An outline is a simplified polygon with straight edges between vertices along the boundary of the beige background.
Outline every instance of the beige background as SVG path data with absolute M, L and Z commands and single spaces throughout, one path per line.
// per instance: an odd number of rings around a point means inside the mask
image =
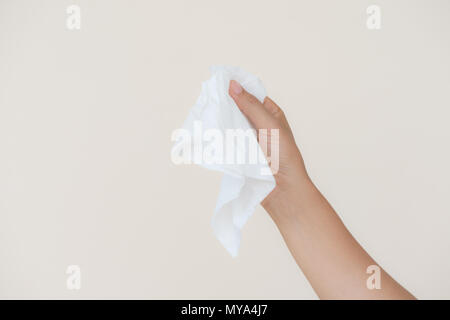
M 261 77 L 271 97 L 284 108 L 305 158 L 311 176 L 342 217 L 347 226 L 378 263 L 419 298 L 450 298 L 450 167 L 450 1 L 437 1 L 297 1 L 226 0 L 152 1 L 71 0 L 37 1 L 0 0 L 0 298 L 317 298 L 293 260 L 276 229 L 266 213 L 260 207 L 245 228 L 239 258 L 232 259 L 213 236 L 210 221 L 219 188 L 220 174 L 192 166 L 175 166 L 170 162 L 171 131 L 181 126 L 213 64 L 237 65 Z M 81 265 L 83 286 L 78 292 L 66 289 L 66 267 L 72 264 Z M 81 6 L 82 26 L 78 32 L 66 29 L 66 7 L 73 3 Z M 378 4 L 382 10 L 382 29 L 375 31 L 366 29 L 367 5 Z

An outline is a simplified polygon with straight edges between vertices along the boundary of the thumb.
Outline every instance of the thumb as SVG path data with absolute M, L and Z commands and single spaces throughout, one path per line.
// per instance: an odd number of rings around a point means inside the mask
M 229 93 L 239 108 L 242 112 L 256 129 L 265 129 L 270 128 L 273 124 L 273 120 L 271 115 L 259 100 L 251 94 L 246 91 L 237 81 L 231 79 L 229 87 Z

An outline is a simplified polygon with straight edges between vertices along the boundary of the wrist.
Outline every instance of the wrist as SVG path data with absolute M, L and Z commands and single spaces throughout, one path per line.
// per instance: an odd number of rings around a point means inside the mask
M 292 224 L 298 217 L 300 215 L 305 203 L 307 195 L 311 193 L 315 188 L 311 180 L 307 174 L 302 174 L 289 181 L 277 181 L 277 186 L 261 204 L 278 226 L 281 224 Z

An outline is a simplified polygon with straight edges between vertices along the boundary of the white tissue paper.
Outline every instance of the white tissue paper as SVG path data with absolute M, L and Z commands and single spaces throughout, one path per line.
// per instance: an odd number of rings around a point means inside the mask
M 221 163 L 205 163 L 205 161 L 193 161 L 203 167 L 224 173 L 214 214 L 212 218 L 212 227 L 217 238 L 233 257 L 237 256 L 240 244 L 241 230 L 248 219 L 253 213 L 256 207 L 275 187 L 275 181 L 261 148 L 257 145 L 259 162 L 250 164 L 246 160 L 245 164 L 229 163 L 225 161 Z M 192 150 L 196 148 L 193 140 L 198 136 L 199 122 L 203 131 L 210 129 L 219 129 L 225 137 L 227 129 L 252 129 L 251 125 L 228 94 L 230 80 L 236 80 L 250 93 L 263 103 L 266 93 L 265 89 L 258 78 L 237 67 L 213 66 L 211 70 L 211 78 L 203 83 L 200 96 L 190 112 L 184 124 L 183 128 L 191 133 L 194 138 L 191 142 Z M 238 145 L 233 151 L 223 148 L 223 159 L 227 159 L 228 153 L 241 154 L 248 160 L 249 146 L 243 147 Z M 208 141 L 203 141 L 203 150 L 207 149 Z M 252 135 L 248 137 L 256 142 L 256 136 Z M 178 144 L 173 147 L 183 147 Z

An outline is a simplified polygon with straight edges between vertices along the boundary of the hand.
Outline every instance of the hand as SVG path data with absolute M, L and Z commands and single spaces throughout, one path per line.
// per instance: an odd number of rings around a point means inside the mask
M 279 219 L 278 213 L 277 209 L 290 202 L 289 197 L 294 197 L 295 190 L 299 189 L 299 184 L 306 182 L 310 182 L 305 167 L 301 154 L 297 146 L 290 127 L 284 114 L 280 107 L 267 96 L 262 104 L 256 97 L 248 93 L 237 81 L 231 80 L 229 88 L 229 93 L 236 103 L 239 108 L 256 130 L 267 129 L 269 137 L 259 142 L 265 144 L 268 140 L 270 145 L 270 129 L 279 129 L 279 162 L 278 171 L 274 175 L 276 182 L 276 186 L 272 192 L 263 200 L 261 204 L 272 217 L 274 219 Z M 268 153 L 272 152 L 269 148 Z
M 243 113 L 251 123 L 255 129 L 267 129 L 268 135 L 271 129 L 279 129 L 279 169 L 274 174 L 276 182 L 276 187 L 262 202 L 263 206 L 275 222 L 295 260 L 320 298 L 329 299 L 414 299 L 414 297 L 383 270 L 379 268 L 382 285 L 379 290 L 370 290 L 367 286 L 367 268 L 377 264 L 351 235 L 335 211 L 308 177 L 301 154 L 296 145 L 292 132 L 282 111 L 271 99 L 266 97 L 263 103 L 247 92 L 235 81 L 230 81 L 229 93 Z M 259 140 L 261 145 L 271 139 L 270 135 Z

